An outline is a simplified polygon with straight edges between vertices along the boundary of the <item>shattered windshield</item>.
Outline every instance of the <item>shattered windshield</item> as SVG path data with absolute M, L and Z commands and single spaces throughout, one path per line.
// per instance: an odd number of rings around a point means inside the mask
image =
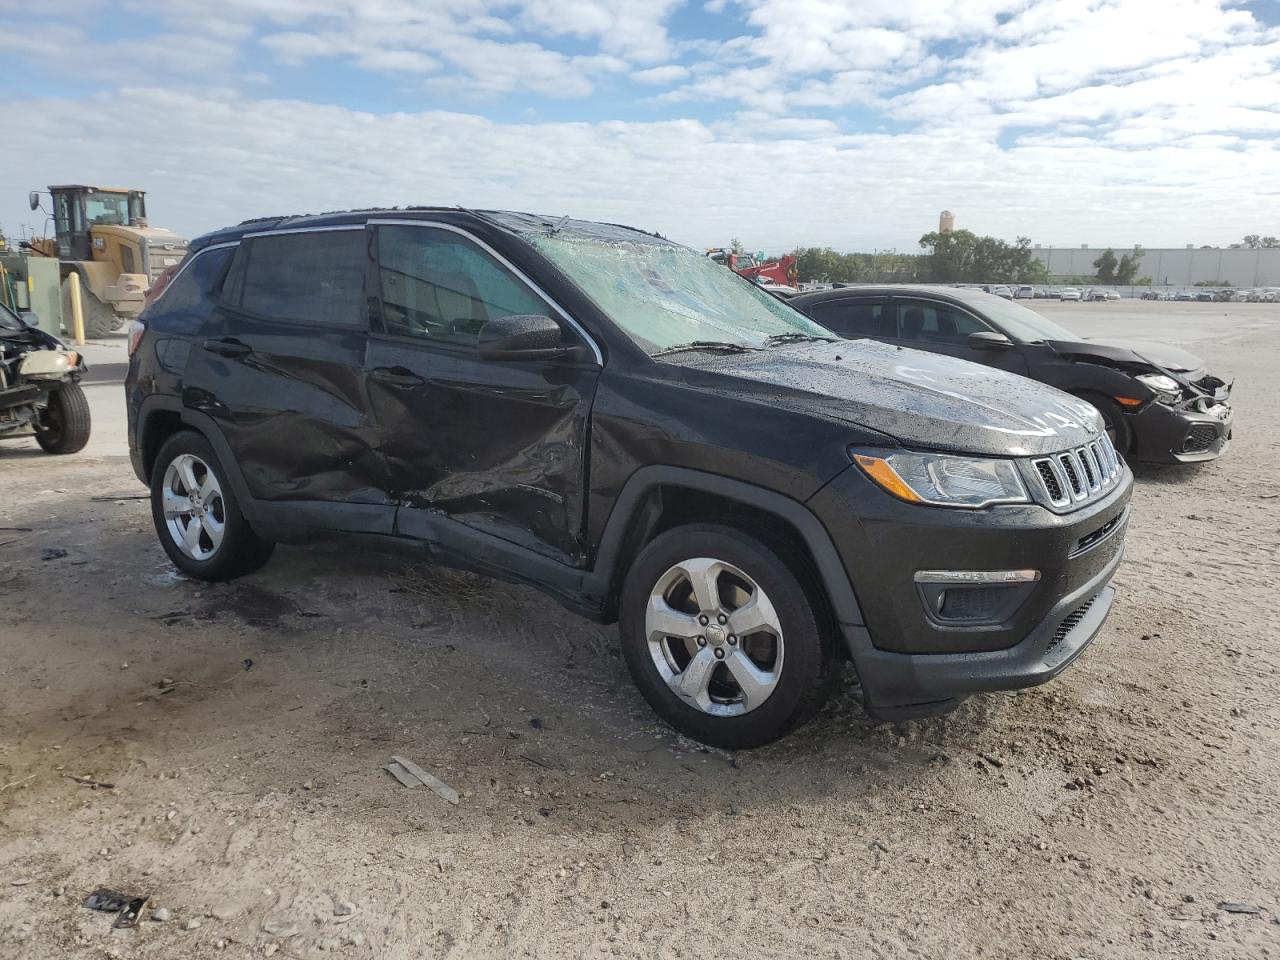
M 596 302 L 609 317 L 650 355 L 684 345 L 721 344 L 758 348 L 810 337 L 831 340 L 830 332 L 710 258 L 679 245 L 529 233 L 525 238 Z

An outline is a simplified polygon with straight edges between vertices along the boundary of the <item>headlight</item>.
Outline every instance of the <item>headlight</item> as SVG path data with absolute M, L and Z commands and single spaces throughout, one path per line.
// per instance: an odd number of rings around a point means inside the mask
M 975 509 L 998 503 L 1024 503 L 1030 500 L 1015 463 L 1009 460 L 981 459 L 943 454 L 851 450 L 852 457 L 865 474 L 883 489 L 900 499 L 910 502 Z
M 1140 374 L 1134 378 L 1142 383 L 1158 395 L 1159 399 L 1168 402 L 1175 402 L 1181 399 L 1181 387 L 1173 378 L 1163 374 Z

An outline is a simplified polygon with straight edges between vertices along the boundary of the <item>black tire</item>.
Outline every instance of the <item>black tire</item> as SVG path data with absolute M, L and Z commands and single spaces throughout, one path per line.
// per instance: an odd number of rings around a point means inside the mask
M 85 338 L 88 340 L 105 338 L 117 329 L 123 321 L 110 306 L 97 298 L 90 290 L 82 277 L 80 286 L 82 313 Z M 65 278 L 62 285 L 63 313 L 64 326 L 68 335 L 73 333 L 73 323 L 70 299 L 70 284 Z
M 87 399 L 80 385 L 74 382 L 65 382 L 49 393 L 47 406 L 35 424 L 36 440 L 45 452 L 60 455 L 76 453 L 84 448 L 89 440 L 91 429 L 91 415 Z
M 274 550 L 274 543 L 258 536 L 251 528 L 239 507 L 234 490 L 218 457 L 205 437 L 193 431 L 183 431 L 172 436 L 161 448 L 151 472 L 151 502 L 154 526 L 163 548 L 177 568 L 189 576 L 206 581 L 222 581 L 254 572 L 266 563 Z M 202 559 L 187 555 L 171 533 L 164 512 L 164 496 L 169 466 L 184 455 L 191 455 L 197 458 L 216 479 L 223 531 L 221 541 L 209 556 Z
M 769 547 L 734 528 L 713 524 L 680 526 L 661 535 L 642 550 L 625 577 L 620 604 L 620 627 L 623 654 L 636 685 L 657 714 L 679 732 L 708 745 L 730 749 L 758 748 L 782 737 L 812 717 L 828 698 L 837 673 L 833 630 L 821 600 L 803 587 L 795 572 L 797 565 L 787 563 Z M 658 669 L 646 636 L 646 613 L 652 592 L 671 568 L 694 558 L 710 558 L 731 564 L 755 581 L 771 601 L 781 626 L 785 652 L 772 693 L 758 706 L 736 716 L 714 716 L 689 703 L 676 694 Z
M 1095 406 L 1102 415 L 1105 428 L 1120 456 L 1126 456 L 1131 452 L 1133 445 L 1133 430 L 1128 418 L 1114 401 L 1100 394 L 1086 393 L 1079 397 Z

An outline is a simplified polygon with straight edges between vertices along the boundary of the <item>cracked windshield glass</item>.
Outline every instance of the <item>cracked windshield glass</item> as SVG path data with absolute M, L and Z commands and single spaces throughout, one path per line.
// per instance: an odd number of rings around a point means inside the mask
M 572 237 L 535 235 L 526 238 L 591 297 L 602 310 L 648 353 L 655 354 L 685 345 L 714 344 L 762 349 L 780 339 L 831 339 L 831 333 L 713 260 L 682 246 L 652 242 L 606 242 Z

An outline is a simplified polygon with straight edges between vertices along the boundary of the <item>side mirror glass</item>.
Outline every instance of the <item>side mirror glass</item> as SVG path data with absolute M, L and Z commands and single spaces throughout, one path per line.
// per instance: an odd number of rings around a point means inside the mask
M 578 348 L 563 343 L 561 326 L 550 317 L 542 315 L 512 315 L 491 320 L 483 325 L 478 334 L 478 349 L 480 358 L 488 360 L 552 360 L 576 355 Z
M 29 326 L 34 327 L 39 327 L 39 318 L 36 313 L 29 311 L 22 311 L 19 315 L 21 320 Z
M 32 211 L 36 211 L 40 209 L 40 200 L 38 191 L 31 191 L 29 194 L 29 206 Z
M 992 331 L 979 331 L 969 335 L 968 344 L 971 348 L 976 350 L 1003 351 L 1011 349 L 1014 345 L 1010 339 L 1003 334 Z

